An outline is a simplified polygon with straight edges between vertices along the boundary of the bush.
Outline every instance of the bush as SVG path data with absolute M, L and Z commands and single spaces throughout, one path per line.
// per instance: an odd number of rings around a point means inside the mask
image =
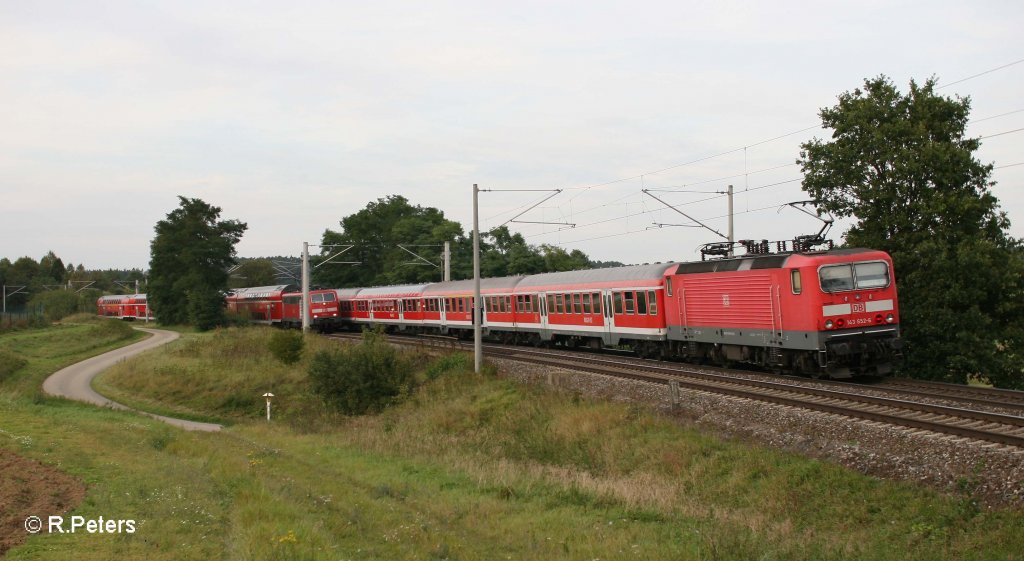
M 378 412 L 413 390 L 413 376 L 410 367 L 387 341 L 382 333 L 366 331 L 360 344 L 316 353 L 312 359 L 309 373 L 314 390 L 331 406 L 344 414 L 355 415 Z
M 272 355 L 281 362 L 289 365 L 298 362 L 301 357 L 304 346 L 304 338 L 301 332 L 295 331 L 282 330 L 274 333 L 271 337 L 268 346 L 268 348 Z
M 79 311 L 85 309 L 83 303 L 78 295 L 74 292 L 63 290 L 53 290 L 39 293 L 30 300 L 29 307 L 40 311 L 48 322 L 54 322 Z

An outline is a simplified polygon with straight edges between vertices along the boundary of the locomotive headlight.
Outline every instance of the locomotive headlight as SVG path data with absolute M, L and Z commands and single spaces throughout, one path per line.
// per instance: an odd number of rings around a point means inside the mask
M 824 324 L 826 329 L 832 329 L 834 324 L 832 320 L 826 320 L 825 324 Z
M 886 319 L 887 323 L 893 323 L 895 318 L 894 319 L 894 315 L 892 313 L 888 313 L 890 314 L 887 314 Z

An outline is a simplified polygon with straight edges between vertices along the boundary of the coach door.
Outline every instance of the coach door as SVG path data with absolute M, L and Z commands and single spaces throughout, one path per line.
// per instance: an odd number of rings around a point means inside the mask
M 613 298 L 611 290 L 604 290 L 602 293 L 603 335 L 605 344 L 614 344 L 612 340 L 612 332 L 614 328 L 614 317 L 612 303 Z
M 548 329 L 548 320 L 547 297 L 546 293 L 541 292 L 536 295 L 539 300 L 540 317 L 539 322 L 542 333 Z

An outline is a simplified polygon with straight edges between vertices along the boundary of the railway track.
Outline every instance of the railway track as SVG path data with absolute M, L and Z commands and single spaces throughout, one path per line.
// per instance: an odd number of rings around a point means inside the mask
M 613 357 L 560 350 L 556 351 L 503 345 L 485 344 L 485 351 L 489 356 L 534 364 L 647 382 L 667 386 L 674 396 L 679 389 L 708 392 L 906 427 L 1024 449 L 1024 415 L 1002 413 L 916 401 L 920 397 L 934 398 L 941 395 L 943 399 L 976 404 L 979 394 L 957 395 L 950 393 L 951 388 L 940 387 L 939 391 L 929 392 L 930 385 L 906 384 L 901 380 L 868 387 L 876 391 L 881 390 L 899 397 L 885 397 L 864 394 L 859 386 L 847 383 L 827 383 L 825 388 L 820 381 L 806 381 L 787 378 L 730 374 L 725 370 L 701 368 L 681 364 L 650 361 L 625 357 Z M 441 346 L 457 349 L 472 348 L 455 339 L 446 337 L 425 338 L 421 337 L 390 336 L 392 341 L 402 344 Z M 1024 401 L 1017 405 L 1001 391 L 999 405 L 1024 413 Z M 336 338 L 359 338 L 354 334 L 335 334 Z

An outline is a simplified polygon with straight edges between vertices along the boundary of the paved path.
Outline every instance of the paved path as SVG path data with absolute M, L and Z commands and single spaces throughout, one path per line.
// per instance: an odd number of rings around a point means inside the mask
M 205 423 L 167 417 L 135 410 L 106 398 L 92 389 L 91 382 L 95 376 L 122 360 L 177 339 L 180 335 L 173 331 L 145 328 L 135 328 L 153 335 L 145 340 L 103 354 L 69 366 L 53 374 L 44 381 L 43 390 L 47 394 L 122 410 L 132 410 L 186 430 L 203 431 L 218 431 L 222 429 L 222 424 Z

